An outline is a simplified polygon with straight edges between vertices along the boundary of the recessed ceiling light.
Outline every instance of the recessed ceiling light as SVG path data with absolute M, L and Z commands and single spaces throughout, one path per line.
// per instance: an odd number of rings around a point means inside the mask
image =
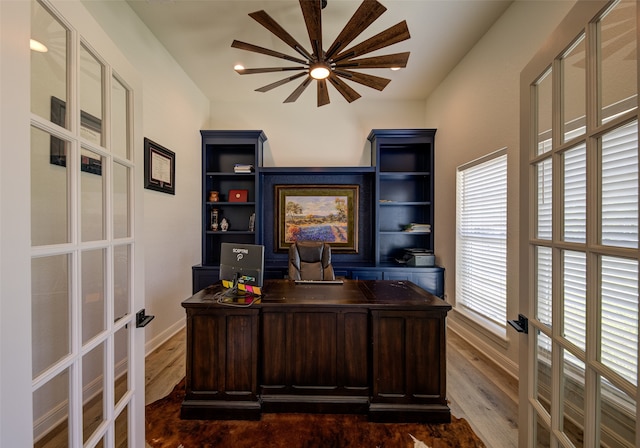
M 244 66 L 240 64 L 236 64 L 234 67 L 234 70 L 238 71 L 242 71 L 246 68 Z
M 30 39 L 30 49 L 37 52 L 44 53 L 48 52 L 48 48 L 45 45 L 38 41 L 34 39 Z
M 391 67 L 390 70 L 395 71 L 397 71 L 401 69 L 401 67 Z

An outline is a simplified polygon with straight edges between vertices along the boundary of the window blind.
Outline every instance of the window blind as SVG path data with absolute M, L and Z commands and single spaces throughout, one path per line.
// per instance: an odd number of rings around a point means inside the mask
M 506 271 L 507 161 L 506 153 L 501 151 L 481 163 L 459 168 L 457 174 L 457 226 L 456 249 L 456 303 L 464 308 L 480 315 L 501 326 L 506 324 Z
M 601 339 L 599 360 L 636 386 L 637 380 L 638 348 L 638 264 L 635 260 L 608 255 L 599 257 L 599 273 L 600 329 Z M 601 186 L 600 237 L 601 243 L 608 246 L 625 247 L 638 247 L 638 154 L 637 121 L 617 128 L 602 136 L 600 143 L 600 182 Z M 563 251 L 563 296 L 564 301 L 563 326 L 563 336 L 585 350 L 586 312 L 586 260 L 584 252 Z M 564 153 L 564 198 L 565 202 L 564 237 L 565 241 L 582 242 L 586 240 L 586 149 L 582 145 Z M 538 259 L 539 263 L 549 263 L 548 270 L 551 266 L 551 256 Z M 549 319 L 545 308 L 544 318 Z
M 601 243 L 607 245 L 638 248 L 638 125 L 637 121 L 613 130 L 601 137 L 601 196 L 602 200 L 601 223 Z M 602 256 L 600 260 L 600 280 L 601 338 L 600 360 L 632 383 L 637 386 L 638 358 L 638 261 L 611 256 Z

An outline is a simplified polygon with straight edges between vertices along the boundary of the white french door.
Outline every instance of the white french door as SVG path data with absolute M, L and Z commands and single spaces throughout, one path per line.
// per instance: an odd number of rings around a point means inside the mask
M 522 144 L 521 175 L 529 184 L 523 191 L 521 218 L 528 228 L 521 244 L 522 285 L 520 305 L 528 317 L 528 334 L 522 338 L 520 447 L 640 447 L 638 375 L 639 318 L 638 159 L 638 5 L 636 1 L 622 0 L 612 2 L 578 2 L 545 47 L 522 72 Z
M 31 130 L 30 134 L 31 284 L 31 337 L 33 429 L 34 446 L 137 447 L 144 443 L 143 407 L 144 401 L 144 332 L 136 329 L 136 310 L 143 307 L 141 256 L 135 235 L 137 221 L 136 203 L 139 166 L 135 142 L 142 139 L 135 133 L 134 90 L 128 67 L 112 59 L 113 50 L 105 48 L 105 39 L 91 30 L 91 23 L 85 22 L 86 12 L 80 3 L 31 0 Z

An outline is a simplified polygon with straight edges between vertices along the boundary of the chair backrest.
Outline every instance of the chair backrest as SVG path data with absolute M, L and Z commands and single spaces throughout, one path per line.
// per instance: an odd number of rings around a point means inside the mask
M 335 280 L 335 276 L 331 261 L 331 246 L 327 243 L 315 241 L 296 241 L 289 248 L 289 278 L 292 280 Z

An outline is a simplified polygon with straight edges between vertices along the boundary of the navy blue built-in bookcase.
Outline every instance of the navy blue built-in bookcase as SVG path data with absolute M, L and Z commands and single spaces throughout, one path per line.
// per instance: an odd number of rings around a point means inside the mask
M 283 278 L 287 271 L 287 252 L 277 245 L 277 208 L 276 187 L 289 185 L 318 186 L 358 186 L 358 212 L 356 230 L 357 245 L 354 251 L 333 251 L 332 260 L 337 275 L 348 278 L 409 280 L 442 297 L 444 290 L 444 269 L 440 267 L 410 267 L 397 263 L 408 247 L 434 251 L 434 129 L 374 129 L 368 136 L 371 146 L 371 167 L 262 167 L 263 145 L 267 138 L 263 131 L 238 131 L 202 130 L 202 264 L 193 267 L 193 287 L 194 293 L 217 280 L 221 242 L 238 242 L 265 245 L 265 278 Z M 211 229 L 211 211 L 217 209 L 219 221 L 224 218 L 230 223 L 227 231 Z M 228 196 L 231 190 L 247 191 L 247 198 L 238 202 Z M 234 171 L 235 164 L 252 165 L 254 169 L 248 173 L 238 173 Z M 218 201 L 210 201 L 210 191 L 218 191 Z M 252 214 L 254 226 L 250 225 Z

